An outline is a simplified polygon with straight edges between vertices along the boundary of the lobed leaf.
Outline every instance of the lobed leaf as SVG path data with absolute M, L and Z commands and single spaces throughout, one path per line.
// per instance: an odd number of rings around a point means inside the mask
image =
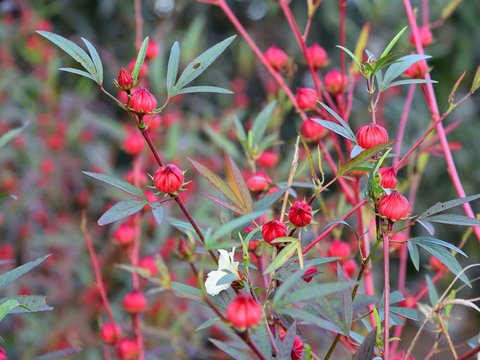
M 425 55 L 413 54 L 411 55 L 407 55 L 400 58 L 394 63 L 388 67 L 384 75 L 383 80 L 379 85 L 379 91 L 383 91 L 389 87 L 392 81 L 401 75 L 416 62 L 430 58 L 432 56 Z
M 96 75 L 95 80 L 100 86 L 103 82 L 103 65 L 99 55 L 97 51 L 90 41 L 82 37 L 83 38 L 81 38 L 86 45 L 88 50 L 89 50 L 90 57 L 92 58 L 96 71 Z

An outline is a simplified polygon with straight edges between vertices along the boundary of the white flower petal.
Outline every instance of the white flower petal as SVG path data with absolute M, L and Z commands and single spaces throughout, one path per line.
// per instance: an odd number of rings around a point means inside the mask
M 219 294 L 221 291 L 226 290 L 231 286 L 231 283 L 221 284 L 223 285 L 217 285 L 217 282 L 228 273 L 225 272 L 220 270 L 215 270 L 217 271 L 212 271 L 207 274 L 207 278 L 205 282 L 205 286 L 206 292 L 210 295 L 214 296 Z
M 219 270 L 228 269 L 230 265 L 231 262 L 229 253 L 225 250 L 221 249 L 218 250 L 220 254 L 218 261 L 218 268 Z

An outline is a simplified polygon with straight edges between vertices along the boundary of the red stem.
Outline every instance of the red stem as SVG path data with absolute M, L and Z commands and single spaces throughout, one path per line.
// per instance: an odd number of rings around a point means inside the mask
M 143 24 L 142 9 L 142 5 L 141 0 L 134 0 L 135 25 L 136 45 L 138 51 L 140 47 L 142 42 L 143 32 Z
M 404 107 L 401 117 L 399 127 L 395 149 L 395 157 L 393 161 L 393 165 L 394 167 L 398 164 L 400 156 L 403 140 L 403 138 L 410 110 L 410 107 L 414 96 L 415 90 L 415 85 L 409 85 L 407 96 Z
M 340 16 L 340 45 L 344 47 L 346 46 L 346 31 L 345 27 L 346 9 L 346 0 L 339 0 Z M 345 53 L 344 51 L 340 51 L 340 59 L 341 73 L 345 75 L 346 74 L 345 67 Z
M 466 197 L 466 195 L 457 171 L 443 126 L 441 122 L 438 122 L 436 126 L 437 133 L 438 133 L 447 164 L 448 172 L 459 197 L 461 198 Z M 411 0 L 403 0 L 404 5 L 406 12 L 415 41 L 417 52 L 423 56 L 424 51 L 419 32 L 417 22 L 414 15 L 410 1 Z M 432 113 L 434 123 L 440 118 L 438 106 L 432 83 L 426 83 L 425 86 L 428 96 L 427 100 Z M 467 202 L 463 204 L 463 206 L 466 215 L 472 218 L 476 217 L 469 203 Z M 474 227 L 473 230 L 478 240 L 480 241 L 480 227 Z M 430 74 L 428 72 L 424 75 L 427 80 L 431 80 Z
M 390 297 L 390 270 L 389 255 L 390 257 L 389 248 L 389 234 L 385 232 L 381 235 L 383 236 L 384 260 L 384 359 L 390 359 L 389 354 L 389 321 L 390 303 L 389 305 Z

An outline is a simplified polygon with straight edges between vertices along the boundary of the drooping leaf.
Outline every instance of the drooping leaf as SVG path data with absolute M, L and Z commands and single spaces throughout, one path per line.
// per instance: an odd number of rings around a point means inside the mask
M 320 105 L 330 113 L 349 134 L 350 135 L 350 139 L 354 139 L 352 141 L 356 143 L 356 138 L 353 132 L 350 127 L 335 111 L 325 104 L 321 102 L 319 102 Z
M 356 143 L 356 138 L 349 133 L 345 128 L 338 124 L 334 122 L 316 118 L 311 118 L 311 120 L 312 120 L 320 125 L 341 136 Z
M 178 72 L 180 61 L 180 49 L 179 42 L 175 41 L 171 49 L 167 67 L 166 83 L 167 91 L 168 96 L 173 96 L 173 88 L 175 84 Z
M 389 43 L 384 50 L 381 55 L 380 58 L 383 58 L 389 54 L 391 50 L 392 49 L 399 39 L 407 29 L 408 28 L 406 25 L 405 27 L 401 29 Z
M 285 264 L 295 252 L 297 247 L 297 242 L 291 242 L 283 248 L 276 256 L 264 272 L 266 274 L 274 271 L 281 267 L 281 266 Z
M 362 71 L 362 67 L 361 62 L 354 53 L 353 53 L 348 49 L 342 46 L 338 45 L 335 46 L 340 49 L 350 56 L 349 57 L 353 60 L 356 65 L 358 69 L 358 70 Z
M 439 296 L 438 293 L 430 276 L 426 275 L 426 281 L 429 297 L 430 303 L 433 307 L 437 306 L 439 300 Z
M 97 51 L 90 41 L 82 37 L 83 38 L 81 38 L 86 45 L 94 64 L 96 71 L 96 75 L 95 80 L 100 86 L 103 82 L 103 65 L 99 55 Z
M 455 214 L 437 214 L 439 215 L 434 215 L 427 218 L 429 222 L 433 222 L 447 224 L 463 226 L 480 226 L 480 220 L 463 215 Z
M 21 276 L 28 272 L 34 268 L 39 265 L 50 256 L 50 254 L 43 257 L 37 259 L 33 261 L 22 265 L 1 275 L 0 276 L 0 289 L 7 286 Z
M 82 76 L 95 81 L 95 78 L 87 72 L 79 69 L 71 68 L 59 68 L 60 72 L 61 71 L 67 72 Z
M 252 358 L 248 356 L 244 353 L 244 352 L 232 346 L 220 341 L 210 338 L 209 339 L 210 343 L 211 342 L 217 347 L 224 352 L 229 355 L 234 359 L 243 360 L 249 360 Z
M 28 126 L 30 122 L 28 121 L 21 126 L 17 128 L 9 130 L 9 131 L 4 134 L 0 136 L 0 149 L 3 147 L 13 139 L 19 135 Z
M 200 55 L 189 64 L 187 66 L 182 73 L 179 78 L 177 82 L 174 86 L 174 93 L 181 89 L 194 80 L 204 72 L 225 50 L 228 46 L 232 43 L 236 36 L 232 36 L 217 44 L 210 48 Z
M 251 129 L 252 137 L 252 141 L 254 145 L 258 145 L 263 138 L 268 125 L 272 117 L 273 112 L 276 106 L 276 101 L 272 101 L 265 107 L 262 110 L 256 117 L 254 121 Z
M 146 53 L 148 46 L 149 41 L 149 37 L 147 36 L 143 41 L 139 50 L 135 63 L 133 70 L 131 74 L 134 80 L 134 81 L 138 79 L 138 76 L 145 60 Z
M 297 334 L 296 326 L 295 322 L 293 322 L 286 332 L 284 337 L 282 341 L 278 342 L 278 350 L 277 357 L 280 359 L 290 360 L 292 356 L 291 357 L 292 350 L 294 343 L 295 338 Z
M 95 179 L 110 185 L 132 195 L 142 199 L 146 200 L 144 192 L 139 188 L 129 183 L 119 179 L 110 176 L 105 174 L 97 173 L 82 171 L 82 173 Z
M 102 226 L 107 225 L 119 220 L 130 216 L 138 212 L 143 209 L 148 202 L 141 200 L 136 200 L 130 199 L 128 200 L 123 200 L 115 204 L 110 208 L 98 219 L 97 223 Z

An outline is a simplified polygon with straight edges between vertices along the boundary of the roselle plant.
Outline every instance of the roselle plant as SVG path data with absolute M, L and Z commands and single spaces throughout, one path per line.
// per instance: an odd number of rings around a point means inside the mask
M 284 17 L 294 39 L 295 50 L 269 39 L 267 46 L 255 41 L 226 0 L 202 0 L 218 17 L 223 15 L 237 35 L 228 37 L 197 56 L 182 41 L 173 43 L 165 55 L 155 41 L 143 35 L 142 2 L 137 0 L 134 4 L 137 55 L 130 63 L 114 62 L 85 38 L 73 41 L 54 33 L 51 27 L 39 27 L 37 41 L 50 40 L 77 63 L 59 69 L 84 78 L 61 77 L 82 88 L 88 81 L 97 87 L 95 94 L 117 107 L 114 122 L 105 121 L 100 111 L 90 111 L 85 118 L 104 129 L 109 141 L 118 142 L 131 165 L 124 173 L 105 163 L 101 148 L 82 144 L 90 161 L 66 189 L 86 188 L 79 195 L 77 219 L 88 251 L 94 286 L 80 302 L 91 334 L 60 354 L 42 351 L 53 357 L 79 351 L 108 359 L 187 358 L 284 359 L 407 359 L 424 357 L 422 335 L 433 330 L 435 341 L 428 345 L 428 359 L 442 350 L 453 358 L 467 359 L 479 352 L 478 338 L 459 341 L 453 335 L 453 327 L 462 322 L 451 312 L 461 308 L 478 312 L 477 299 L 466 292 L 478 281 L 470 270 L 476 267 L 474 256 L 467 259 L 465 244 L 480 239 L 480 223 L 472 209 L 480 195 L 467 196 L 456 170 L 445 120 L 459 104 L 469 99 L 480 85 L 478 69 L 465 96 L 457 100 L 465 73 L 452 86 L 445 113 L 440 112 L 435 91 L 435 71 L 424 49 L 435 42 L 432 32 L 438 24 L 429 21 L 429 1 L 423 1 L 421 27 L 409 0 L 403 0 L 406 15 L 401 30 L 380 48 L 371 44 L 370 27 L 366 24 L 359 34 L 347 34 L 347 0 L 339 0 L 339 46 L 329 49 L 312 29 L 325 2 L 310 0 L 303 4 L 301 21 L 292 12 L 293 3 L 281 0 L 269 4 Z M 240 53 L 253 52 L 265 93 L 261 100 L 249 101 L 241 75 L 231 82 L 232 91 L 222 87 L 227 76 L 213 76 L 213 85 L 204 79 L 221 65 L 228 69 L 230 46 L 242 47 Z M 430 175 L 427 165 L 433 152 L 443 153 L 449 178 L 459 196 L 451 201 L 439 191 L 431 193 L 431 206 L 423 213 L 415 202 L 422 177 Z M 430 121 L 411 142 L 407 128 L 414 120 L 414 92 L 421 93 L 430 115 L 421 120 Z M 60 158 L 66 130 L 56 124 L 44 142 L 67 169 L 78 168 Z M 408 90 L 399 123 L 386 122 L 384 108 L 403 90 Z M 207 97 L 222 115 L 209 123 L 189 114 L 207 106 Z M 64 115 L 51 91 L 45 94 L 46 102 L 59 115 Z M 460 240 L 452 236 L 438 223 L 466 230 Z M 58 64 L 49 62 L 46 86 L 51 83 Z M 452 2 L 441 15 L 444 23 L 459 4 Z M 420 281 L 409 265 L 419 271 L 431 270 Z M 234 98 L 234 106 L 224 109 L 224 98 Z M 90 282 L 84 271 L 77 270 L 75 276 Z M 45 58 L 53 53 L 51 45 L 45 45 Z M 71 141 L 79 136 L 73 129 L 67 137 Z M 43 171 L 56 167 L 42 162 Z M 192 98 L 192 103 L 180 108 L 179 104 Z M 47 178 L 55 184 L 58 175 Z

